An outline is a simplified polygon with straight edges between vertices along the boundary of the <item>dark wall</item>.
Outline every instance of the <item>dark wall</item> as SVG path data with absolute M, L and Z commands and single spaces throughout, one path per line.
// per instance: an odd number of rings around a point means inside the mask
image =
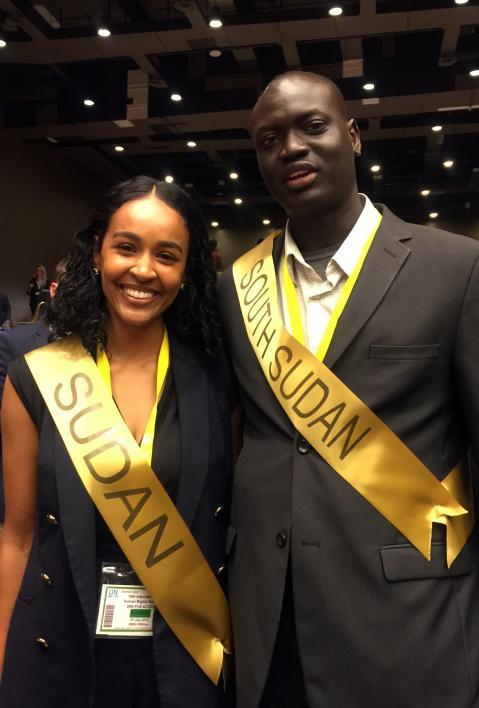
M 25 289 L 36 265 L 41 264 L 47 268 L 49 278 L 53 276 L 55 265 L 67 252 L 74 233 L 84 222 L 89 211 L 105 189 L 105 185 L 86 171 L 82 170 L 48 145 L 24 145 L 12 137 L 6 130 L 0 133 L 0 291 L 6 292 L 11 302 L 15 322 L 30 318 L 30 314 Z
M 90 209 L 108 186 L 69 160 L 63 152 L 52 150 L 50 145 L 24 145 L 11 137 L 7 130 L 0 133 L 0 205 L 0 291 L 6 292 L 12 304 L 14 320 L 19 321 L 29 318 L 28 300 L 25 294 L 26 285 L 36 265 L 41 264 L 46 266 L 49 276 L 53 276 L 55 263 L 67 253 L 74 233 L 84 222 Z M 246 229 L 243 225 L 236 228 L 212 230 L 212 234 L 217 240 L 224 268 L 229 265 L 244 252 L 256 244 L 257 240 L 268 235 L 273 227 L 264 225 Z M 451 222 L 438 220 L 434 222 L 428 221 L 428 225 L 446 229 L 471 236 L 479 240 L 479 222 L 477 218 Z

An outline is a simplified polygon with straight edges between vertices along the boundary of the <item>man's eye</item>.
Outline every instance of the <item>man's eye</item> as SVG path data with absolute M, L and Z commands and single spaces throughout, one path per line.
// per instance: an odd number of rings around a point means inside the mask
M 322 132 L 323 129 L 324 131 L 325 126 L 324 122 L 319 120 L 314 120 L 307 123 L 304 128 L 305 132 L 314 134 L 317 133 Z
M 259 142 L 261 147 L 266 148 L 271 147 L 276 141 L 276 136 L 274 135 L 266 135 L 261 138 Z

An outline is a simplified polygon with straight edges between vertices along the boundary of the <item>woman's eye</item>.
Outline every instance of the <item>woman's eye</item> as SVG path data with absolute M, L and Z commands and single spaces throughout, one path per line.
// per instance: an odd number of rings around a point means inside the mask
M 177 261 L 177 257 L 173 254 L 169 252 L 161 252 L 157 255 L 158 259 L 164 261 L 164 262 L 173 263 Z
M 121 244 L 117 244 L 116 248 L 120 251 L 126 253 L 133 253 L 134 251 L 134 247 L 132 244 L 126 243 L 119 243 Z

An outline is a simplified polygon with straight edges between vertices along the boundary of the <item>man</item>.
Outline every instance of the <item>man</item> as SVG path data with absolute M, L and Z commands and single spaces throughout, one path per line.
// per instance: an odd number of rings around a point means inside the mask
M 2 399 L 4 387 L 8 369 L 9 363 L 27 352 L 48 344 L 49 329 L 47 324 L 41 316 L 37 321 L 24 325 L 19 326 L 7 331 L 0 333 L 0 407 Z M 62 259 L 57 265 L 55 271 L 55 280 L 50 284 L 49 291 L 50 297 L 53 298 L 63 275 L 66 269 L 66 259 Z M 1 434 L 0 436 L 0 521 L 3 521 L 4 512 L 3 505 L 3 478 L 1 472 Z
M 470 708 L 479 705 L 479 551 L 465 462 L 469 453 L 478 456 L 479 378 L 477 334 L 479 330 L 479 242 L 400 221 L 385 206 L 375 206 L 357 190 L 355 162 L 361 151 L 359 131 L 334 83 L 313 73 L 291 72 L 272 80 L 253 110 L 253 132 L 260 170 L 269 190 L 289 216 L 285 232 L 267 240 L 238 260 L 219 282 L 223 317 L 245 408 L 244 445 L 237 466 L 228 548 L 231 555 L 229 581 L 237 661 L 238 708 L 436 708 Z
M 11 308 L 10 303 L 8 297 L 5 293 L 0 292 L 0 330 L 6 322 L 7 324 L 11 319 Z

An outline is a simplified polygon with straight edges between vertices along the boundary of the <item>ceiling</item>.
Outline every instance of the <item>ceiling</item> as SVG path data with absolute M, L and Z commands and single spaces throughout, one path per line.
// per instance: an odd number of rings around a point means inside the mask
M 224 27 L 214 30 L 207 25 L 213 9 L 207 0 L 104 0 L 0 0 L 0 27 L 7 46 L 0 50 L 0 126 L 27 144 L 45 143 L 108 184 L 141 172 L 161 177 L 170 174 L 199 201 L 210 220 L 215 219 L 223 226 L 258 224 L 264 217 L 279 225 L 283 218 L 261 181 L 249 129 L 251 107 L 268 81 L 280 72 L 300 68 L 324 74 L 337 82 L 347 98 L 351 115 L 357 118 L 363 137 L 363 155 L 358 165 L 359 185 L 376 201 L 384 201 L 401 216 L 423 222 L 432 210 L 451 221 L 479 215 L 479 78 L 468 73 L 479 66 L 479 0 L 460 5 L 448 0 L 217 0 Z M 112 36 L 103 39 L 96 34 L 100 24 L 108 24 Z M 333 5 L 341 5 L 343 14 L 334 18 L 327 14 Z M 221 49 L 220 57 L 210 57 L 211 49 Z M 172 102 L 171 93 L 181 94 L 182 101 Z M 362 88 L 366 82 L 375 83 L 371 92 Z M 381 171 L 372 174 L 370 167 L 377 162 Z M 235 196 L 243 198 L 242 206 L 234 206 Z M 442 165 L 447 158 L 455 163 L 448 169 Z M 85 97 L 95 102 L 91 107 L 83 105 Z M 438 133 L 430 130 L 435 124 L 443 127 Z M 431 190 L 428 196 L 419 195 L 423 188 Z M 230 180 L 232 170 L 240 176 Z

